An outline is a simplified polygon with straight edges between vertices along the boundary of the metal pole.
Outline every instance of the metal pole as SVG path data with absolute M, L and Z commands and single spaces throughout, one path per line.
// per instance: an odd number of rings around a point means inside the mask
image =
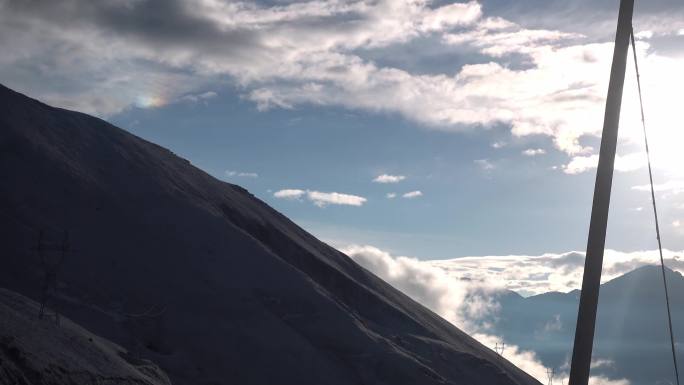
M 610 199 L 622 95 L 631 28 L 634 0 L 621 0 L 620 4 L 614 51 L 604 117 L 604 122 L 595 185 L 584 271 L 569 380 L 570 385 L 588 385 L 600 283 Z

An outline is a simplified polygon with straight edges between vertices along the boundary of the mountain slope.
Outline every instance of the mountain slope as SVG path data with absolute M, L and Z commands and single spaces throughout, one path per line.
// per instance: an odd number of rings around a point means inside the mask
M 661 270 L 659 266 L 644 266 L 601 285 L 593 357 L 604 364 L 593 368 L 591 373 L 616 378 L 626 378 L 634 385 L 666 384 L 673 380 L 674 375 L 669 338 Z M 571 353 L 575 329 L 579 299 L 579 291 L 575 290 L 568 293 L 547 293 L 527 298 L 512 298 L 508 301 L 501 301 L 501 309 L 498 320 L 494 321 L 496 332 L 509 341 L 536 352 L 546 366 L 560 368 L 568 360 Z M 684 276 L 667 268 L 666 273 L 670 298 L 674 331 L 679 359 L 684 357 L 681 340 L 684 335 Z
M 5 289 L 0 289 L 0 383 L 21 385 L 98 384 L 116 383 L 122 385 L 170 385 L 169 378 L 154 365 L 147 361 L 135 359 L 117 345 L 92 334 L 67 319 L 61 318 L 58 326 L 52 318 L 38 319 L 39 305 L 25 297 Z
M 50 107 L 0 86 L 0 102 L 5 107 L 0 114 L 0 199 L 1 235 L 8 250 L 0 276 L 0 285 L 38 299 L 45 272 L 33 248 L 42 229 L 48 242 L 57 243 L 66 229 L 74 249 L 59 267 L 57 278 L 58 295 L 50 304 L 88 328 L 158 363 L 176 384 L 304 384 L 538 384 L 535 380 L 462 332 L 357 265 L 345 255 L 319 241 L 242 188 L 216 180 L 168 151 L 85 114 Z

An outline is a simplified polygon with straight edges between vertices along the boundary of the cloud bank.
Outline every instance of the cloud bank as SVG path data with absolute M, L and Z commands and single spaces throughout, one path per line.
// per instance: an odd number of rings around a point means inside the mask
M 507 288 L 508 284 L 502 276 L 496 276 L 501 270 L 499 261 L 503 260 L 506 268 L 511 268 L 516 257 L 469 257 L 463 269 L 454 267 L 460 259 L 445 261 L 423 261 L 413 258 L 401 256 L 394 256 L 387 252 L 371 246 L 351 245 L 340 249 L 358 263 L 415 300 L 434 311 L 490 348 L 503 342 L 500 338 L 491 335 L 490 325 L 482 321 L 485 317 L 498 314 L 499 306 L 492 294 Z M 504 357 L 543 383 L 548 381 L 546 368 L 539 360 L 534 352 L 522 350 L 514 345 L 506 344 Z M 557 268 L 564 265 L 576 266 L 579 253 L 568 253 L 564 256 L 552 254 L 528 258 L 534 259 L 544 269 Z M 590 384 L 617 385 L 629 385 L 628 380 L 591 377 Z M 562 368 L 562 372 L 556 374 L 555 381 L 568 381 L 568 368 Z M 535 273 L 532 262 L 520 268 L 528 270 L 528 278 Z M 619 270 L 627 269 L 626 264 L 619 267 L 614 262 L 610 275 Z M 625 253 L 622 261 L 637 266 L 640 260 L 627 260 Z M 481 258 L 481 267 L 478 273 L 474 275 L 478 262 L 477 258 Z M 596 361 L 595 365 L 607 365 L 609 360 Z M 552 321 L 548 324 L 549 328 L 558 327 Z M 533 288 L 539 289 L 538 285 L 532 285 Z M 460 274 L 464 271 L 470 274 Z
M 552 291 L 566 292 L 580 288 L 584 264 L 584 252 L 573 251 L 565 253 L 551 253 L 535 256 L 520 255 L 467 257 L 445 260 L 425 261 L 429 265 L 440 269 L 455 279 L 466 279 L 476 282 L 501 282 L 506 289 L 515 291 L 525 296 L 534 295 Z M 629 252 L 621 252 L 613 250 L 605 250 L 604 257 L 602 282 L 608 281 L 644 265 L 660 263 L 657 250 Z M 684 251 L 663 250 L 666 265 L 673 270 L 684 272 L 684 259 L 680 258 Z
M 262 110 L 310 105 L 340 106 L 363 111 L 396 113 L 432 129 L 458 131 L 506 125 L 514 136 L 543 135 L 552 138 L 557 148 L 571 155 L 590 156 L 594 149 L 580 142 L 585 138 L 600 135 L 607 76 L 613 43 L 561 30 L 527 28 L 510 20 L 485 14 L 481 3 L 474 1 L 442 5 L 428 0 L 338 0 L 278 3 L 160 0 L 118 0 L 95 2 L 74 0 L 35 2 L 0 0 L 0 75 L 13 86 L 58 105 L 107 116 L 132 106 L 156 108 L 176 100 L 205 101 L 217 95 L 206 87 L 230 84 Z M 650 39 L 668 32 L 637 31 L 645 76 L 644 91 L 650 98 L 646 114 L 665 129 L 672 127 L 672 113 L 677 110 L 676 92 L 684 87 L 684 79 L 676 76 L 682 60 L 649 49 Z M 409 50 L 417 60 L 430 52 L 421 50 L 429 44 L 410 44 L 423 40 L 438 46 L 443 54 L 465 58 L 449 70 L 429 71 L 386 64 L 380 59 Z M 632 87 L 626 87 L 624 110 L 628 121 L 633 120 L 636 100 Z M 668 24 L 673 37 L 684 25 Z M 664 24 L 650 23 L 652 27 L 664 28 Z M 634 80 L 628 70 L 627 85 Z

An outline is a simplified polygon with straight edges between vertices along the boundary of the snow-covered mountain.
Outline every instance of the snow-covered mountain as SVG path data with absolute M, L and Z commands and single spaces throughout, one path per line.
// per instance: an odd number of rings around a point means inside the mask
M 67 230 L 71 250 L 54 271 L 56 293 L 49 304 L 84 327 L 159 365 L 176 384 L 539 384 L 535 380 L 446 321 L 391 287 L 338 251 L 321 242 L 240 187 L 217 180 L 169 151 L 86 114 L 53 108 L 0 86 L 0 232 L 3 246 L 0 285 L 39 300 L 47 271 L 36 250 L 41 231 L 44 245 L 58 244 Z M 57 258 L 58 251 L 45 251 L 46 258 Z

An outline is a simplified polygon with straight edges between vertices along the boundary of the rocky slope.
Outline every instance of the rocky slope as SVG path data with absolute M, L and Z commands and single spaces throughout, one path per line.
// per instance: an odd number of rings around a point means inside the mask
M 168 377 L 157 367 L 149 361 L 137 359 L 120 347 L 89 332 L 65 318 L 61 317 L 58 325 L 51 316 L 38 319 L 39 304 L 16 293 L 0 288 L 0 384 L 15 385 L 56 385 L 69 384 L 76 385 L 99 384 L 136 385 L 171 385 Z
M 166 150 L 93 117 L 48 106 L 0 86 L 0 204 L 0 236 L 5 247 L 0 285 L 37 299 L 45 279 L 45 268 L 35 249 L 39 233 L 43 230 L 45 244 L 57 244 L 68 229 L 72 250 L 58 267 L 51 305 L 89 329 L 160 365 L 176 384 L 533 384 L 539 383 L 438 316 L 357 265 L 345 255 L 319 241 L 242 188 L 219 181 Z M 57 258 L 52 251 L 46 257 Z

